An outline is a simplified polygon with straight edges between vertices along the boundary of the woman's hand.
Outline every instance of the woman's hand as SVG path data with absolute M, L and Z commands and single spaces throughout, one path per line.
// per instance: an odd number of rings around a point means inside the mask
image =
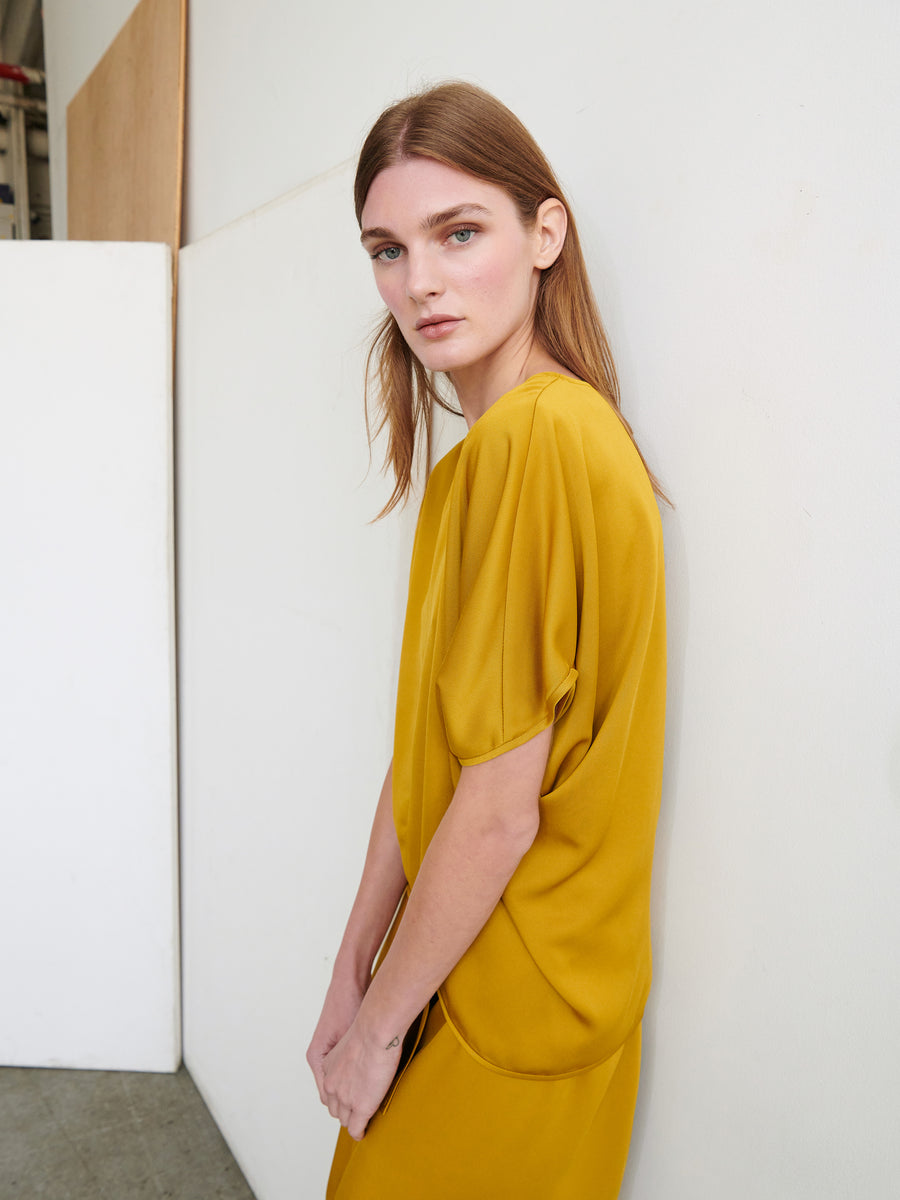
M 323 1100 L 332 1116 L 336 1117 L 354 1140 L 362 1140 L 368 1123 L 386 1094 L 396 1073 L 402 1050 L 402 1036 L 396 1036 L 387 1047 L 382 1045 L 373 1033 L 366 1031 L 363 1020 L 356 1020 L 330 1053 L 326 1055 L 322 1066 L 323 1086 L 320 1090 Z
M 406 884 L 392 813 L 392 771 L 390 766 L 384 780 L 375 814 L 363 875 L 336 961 L 321 1015 L 307 1051 L 307 1060 L 314 1075 L 322 1104 L 329 1105 L 324 1088 L 324 1060 L 343 1038 L 356 1018 L 370 982 L 371 966 L 388 930 Z
M 322 1103 L 328 1106 L 324 1085 L 324 1060 L 343 1038 L 357 1016 L 366 989 L 350 978 L 343 980 L 333 979 L 328 990 L 321 1015 L 307 1051 L 307 1061 L 313 1073 Z

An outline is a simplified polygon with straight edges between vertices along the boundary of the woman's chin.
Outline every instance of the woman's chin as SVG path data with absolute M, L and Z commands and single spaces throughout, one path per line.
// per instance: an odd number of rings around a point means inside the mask
M 428 370 L 437 373 L 450 373 L 461 370 L 472 364 L 470 358 L 466 355 L 449 347 L 431 346 L 419 346 L 411 347 L 419 362 Z

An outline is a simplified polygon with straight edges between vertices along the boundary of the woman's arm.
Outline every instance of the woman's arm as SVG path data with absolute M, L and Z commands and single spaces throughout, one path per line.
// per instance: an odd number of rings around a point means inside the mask
M 389 926 L 406 883 L 392 816 L 392 769 L 389 765 L 377 805 L 361 880 L 335 962 L 331 981 L 320 1018 L 307 1052 L 307 1061 L 312 1069 L 324 1104 L 322 1063 L 325 1057 L 341 1039 L 355 1018 L 369 983 L 372 964 Z
M 369 988 L 350 1027 L 324 1063 L 324 1094 L 329 1110 L 358 1140 L 392 1080 L 405 1031 L 483 928 L 538 830 L 540 789 L 552 739 L 552 726 L 521 746 L 484 763 L 463 769 L 452 801 L 426 853 L 393 944 Z

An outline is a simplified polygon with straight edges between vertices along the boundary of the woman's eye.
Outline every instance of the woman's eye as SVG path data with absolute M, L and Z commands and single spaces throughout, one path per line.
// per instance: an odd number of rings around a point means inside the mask
M 467 228 L 454 231 L 450 236 L 456 240 L 457 244 L 465 244 L 469 242 L 475 231 L 472 229 Z
M 396 260 L 400 255 L 401 251 L 399 246 L 389 246 L 377 251 L 372 255 L 374 259 L 391 262 Z

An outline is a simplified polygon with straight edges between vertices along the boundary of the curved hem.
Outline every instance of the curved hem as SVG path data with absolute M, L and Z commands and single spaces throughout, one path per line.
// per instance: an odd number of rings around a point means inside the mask
M 544 1081 L 556 1081 L 574 1077 L 612 1063 L 623 1051 L 625 1044 L 642 1022 L 642 1015 L 623 1041 L 610 1055 L 580 1067 L 554 1074 L 522 1072 L 502 1067 L 487 1059 L 471 1046 L 451 1017 L 441 988 L 438 989 L 437 996 L 447 1024 L 462 1047 L 478 1064 L 494 1073 L 508 1077 L 537 1082 Z
M 461 766 L 473 766 L 492 759 L 523 744 L 556 722 L 566 713 L 573 699 L 578 673 L 576 667 L 571 667 L 562 682 L 552 691 L 547 699 L 547 709 L 540 720 L 523 732 L 488 750 L 472 756 L 456 756 Z

